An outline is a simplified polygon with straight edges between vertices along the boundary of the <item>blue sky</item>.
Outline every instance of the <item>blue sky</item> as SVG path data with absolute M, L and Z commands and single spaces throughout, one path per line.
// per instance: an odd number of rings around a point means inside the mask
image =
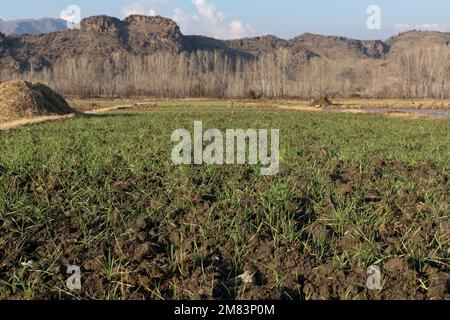
M 3 1 L 0 10 L 0 17 L 6 20 L 24 18 L 59 17 L 61 11 L 71 5 L 79 5 L 82 17 L 101 14 L 123 17 L 130 13 L 157 14 L 175 19 L 179 24 L 185 34 L 201 34 L 223 38 L 232 38 L 268 34 L 272 34 L 284 38 L 291 38 L 305 32 L 338 35 L 362 39 L 384 39 L 401 31 L 416 29 L 450 31 L 450 1 L 446 0 L 345 0 L 341 1 L 331 0 L 170 0 L 41 0 L 37 1 L 25 0 Z M 369 16 L 366 11 L 371 4 L 380 7 L 381 30 L 368 30 L 367 23 Z

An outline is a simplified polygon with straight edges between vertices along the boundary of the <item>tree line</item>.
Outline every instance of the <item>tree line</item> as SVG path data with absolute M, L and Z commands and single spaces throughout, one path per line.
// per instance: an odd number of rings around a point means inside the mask
M 449 48 L 444 46 L 432 47 L 405 51 L 388 59 L 360 61 L 360 65 L 355 65 L 351 58 L 341 61 L 317 57 L 301 61 L 286 48 L 251 59 L 228 56 L 218 51 L 214 52 L 200 51 L 189 53 L 160 52 L 145 56 L 124 55 L 116 53 L 106 60 L 90 59 L 86 57 L 74 57 L 55 64 L 50 68 L 35 71 L 31 65 L 27 72 L 15 73 L 0 70 L 0 81 L 16 79 L 34 80 L 45 83 L 64 96 L 75 97 L 117 97 L 136 98 L 147 97 L 170 98 L 206 97 L 223 98 L 254 98 L 293 97 L 308 99 L 321 96 L 338 97 L 347 97 L 362 96 L 370 98 L 450 98 L 450 67 Z

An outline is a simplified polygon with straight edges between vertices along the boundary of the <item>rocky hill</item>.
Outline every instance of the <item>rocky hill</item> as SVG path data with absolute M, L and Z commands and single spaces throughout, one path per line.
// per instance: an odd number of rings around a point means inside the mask
M 107 60 L 112 69 L 119 59 L 126 61 L 133 57 L 144 57 L 155 53 L 188 54 L 194 52 L 215 52 L 231 61 L 238 59 L 247 61 L 266 55 L 280 56 L 280 51 L 287 62 L 283 67 L 288 78 L 293 78 L 313 60 L 327 62 L 327 69 L 334 65 L 336 76 L 350 83 L 355 89 L 363 88 L 368 79 L 370 71 L 381 67 L 387 81 L 398 76 L 396 64 L 400 62 L 399 57 L 419 49 L 427 49 L 437 47 L 446 48 L 450 45 L 450 33 L 413 31 L 401 34 L 386 41 L 365 41 L 333 36 L 325 36 L 306 33 L 289 40 L 281 39 L 271 35 L 266 36 L 225 41 L 199 36 L 182 34 L 177 24 L 172 20 L 158 16 L 154 17 L 132 15 L 123 20 L 107 16 L 95 16 L 84 19 L 79 30 L 66 30 L 35 35 L 21 35 L 11 36 L 0 34 L 0 68 L 4 74 L 25 72 L 29 71 L 38 72 L 45 69 L 50 70 L 56 65 L 74 58 L 85 58 L 91 65 L 102 66 Z M 118 69 L 110 71 L 120 73 L 125 70 Z
M 240 56 L 244 58 L 249 58 L 249 54 L 229 47 L 225 42 L 211 38 L 200 36 L 184 36 L 175 22 L 167 18 L 132 15 L 123 20 L 107 16 L 94 16 L 82 20 L 80 30 L 68 30 L 36 35 L 5 36 L 4 34 L 0 36 L 0 65 L 3 70 L 20 71 L 32 70 L 39 71 L 46 67 L 50 67 L 60 61 L 73 57 L 84 56 L 91 60 L 109 59 L 114 54 L 123 56 L 128 54 L 141 55 L 164 51 L 179 53 L 199 50 L 212 51 L 218 50 L 235 57 Z

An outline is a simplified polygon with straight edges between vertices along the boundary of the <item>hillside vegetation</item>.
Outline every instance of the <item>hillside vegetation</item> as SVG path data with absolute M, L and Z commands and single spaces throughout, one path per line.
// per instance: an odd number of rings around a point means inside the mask
M 100 96 L 143 97 L 273 97 L 290 96 L 308 98 L 326 95 L 332 97 L 412 98 L 450 98 L 450 34 L 437 32 L 410 32 L 399 35 L 387 41 L 364 41 L 331 36 L 323 36 L 306 33 L 289 40 L 285 40 L 270 36 L 225 41 L 199 36 L 184 36 L 175 22 L 167 18 L 133 15 L 123 20 L 106 16 L 96 16 L 84 19 L 81 23 L 81 30 L 69 30 L 33 36 L 5 36 L 0 34 L 0 80 L 23 78 L 43 81 L 63 95 L 90 97 Z

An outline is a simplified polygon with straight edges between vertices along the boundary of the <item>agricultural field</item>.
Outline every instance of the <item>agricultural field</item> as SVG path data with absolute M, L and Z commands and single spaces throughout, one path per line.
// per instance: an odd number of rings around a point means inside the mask
M 450 122 L 446 119 L 389 117 L 381 114 L 358 114 L 291 110 L 288 102 L 277 103 L 217 100 L 137 100 L 95 101 L 71 100 L 69 105 L 80 111 L 124 105 L 132 106 L 100 114 L 29 125 L 0 132 L 0 299 L 277 299 L 300 300 L 344 299 L 450 299 Z M 258 165 L 172 165 L 172 132 L 180 127 L 192 130 L 194 121 L 203 121 L 203 126 L 224 131 L 229 128 L 280 129 L 280 172 L 273 176 L 261 176 Z M 82 290 L 69 290 L 66 285 L 67 269 L 71 264 L 81 266 Z M 370 291 L 367 286 L 367 267 L 378 264 L 382 271 L 382 288 Z

